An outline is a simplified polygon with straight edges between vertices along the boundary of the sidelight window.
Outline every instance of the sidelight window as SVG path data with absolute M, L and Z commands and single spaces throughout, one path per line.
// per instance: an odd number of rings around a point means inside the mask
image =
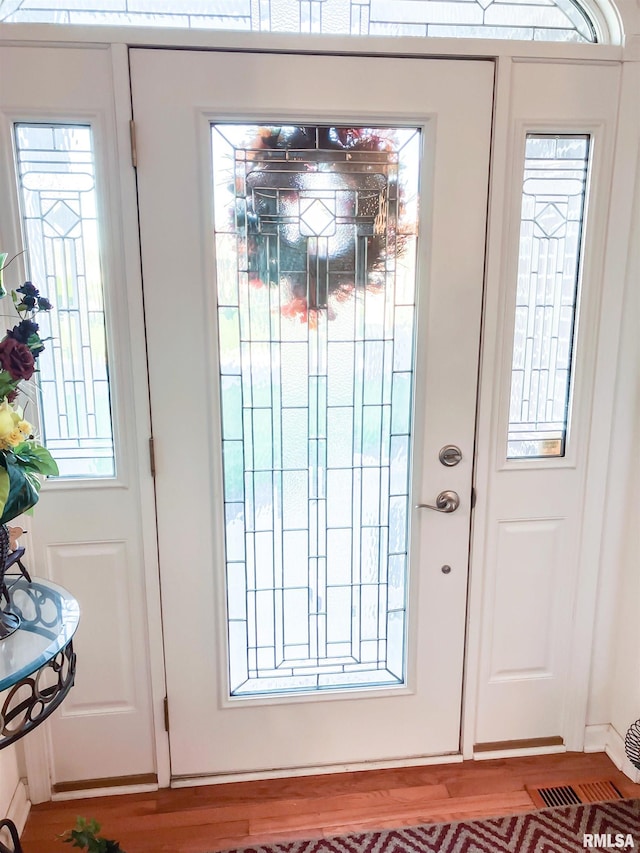
M 39 360 L 39 378 L 43 440 L 57 460 L 62 477 L 113 477 L 115 466 L 105 327 L 105 319 L 99 237 L 95 166 L 91 126 L 76 124 L 18 123 L 15 127 L 15 143 L 24 236 L 29 274 L 40 290 L 54 304 L 50 315 L 40 314 L 41 337 L 52 339 Z
M 585 135 L 550 135 L 528 134 L 526 143 L 511 385 L 507 458 L 564 456 L 569 415 L 577 304 L 581 263 L 583 226 L 589 162 L 590 138 Z

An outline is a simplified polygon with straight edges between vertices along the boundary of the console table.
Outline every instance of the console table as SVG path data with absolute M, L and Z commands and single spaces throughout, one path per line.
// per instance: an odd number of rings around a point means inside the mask
M 74 683 L 76 660 L 72 642 L 79 620 L 79 603 L 63 588 L 51 581 L 35 578 L 30 582 L 23 576 L 6 576 L 5 580 L 11 604 L 11 610 L 20 620 L 19 629 L 0 641 L 0 750 L 21 739 L 47 718 L 62 702 Z M 0 826 L 8 829 L 12 839 L 13 850 L 0 842 L 0 853 L 22 853 L 16 829 L 11 821 L 2 820 Z

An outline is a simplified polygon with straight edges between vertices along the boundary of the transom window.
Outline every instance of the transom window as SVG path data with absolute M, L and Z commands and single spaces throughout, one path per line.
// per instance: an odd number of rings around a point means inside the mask
M 574 42 L 598 42 L 597 30 L 588 13 L 575 0 L 185 0 L 178 4 L 169 0 L 90 0 L 69 2 L 66 6 L 58 0 L 0 0 L 0 22 L 41 22 L 92 25 L 129 25 L 269 32 L 371 36 L 459 37 Z

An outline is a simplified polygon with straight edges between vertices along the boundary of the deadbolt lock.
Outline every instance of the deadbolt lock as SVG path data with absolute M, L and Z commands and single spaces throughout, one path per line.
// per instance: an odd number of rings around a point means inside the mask
M 447 467 L 453 467 L 459 464 L 462 459 L 462 452 L 458 446 L 450 444 L 452 445 L 444 445 L 439 452 L 439 459 L 441 463 Z

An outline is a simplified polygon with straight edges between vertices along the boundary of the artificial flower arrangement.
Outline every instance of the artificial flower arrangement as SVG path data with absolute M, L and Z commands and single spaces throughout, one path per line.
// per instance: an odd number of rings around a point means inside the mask
M 16 402 L 23 382 L 30 382 L 37 370 L 37 359 L 46 347 L 39 334 L 39 326 L 35 319 L 39 313 L 50 311 L 53 305 L 28 281 L 11 294 L 20 321 L 7 331 L 0 344 L 0 526 L 35 506 L 38 501 L 42 475 L 58 475 L 58 467 L 48 450 L 35 438 L 33 426 L 24 416 L 21 406 Z M 0 296 L 6 295 L 3 287 Z

